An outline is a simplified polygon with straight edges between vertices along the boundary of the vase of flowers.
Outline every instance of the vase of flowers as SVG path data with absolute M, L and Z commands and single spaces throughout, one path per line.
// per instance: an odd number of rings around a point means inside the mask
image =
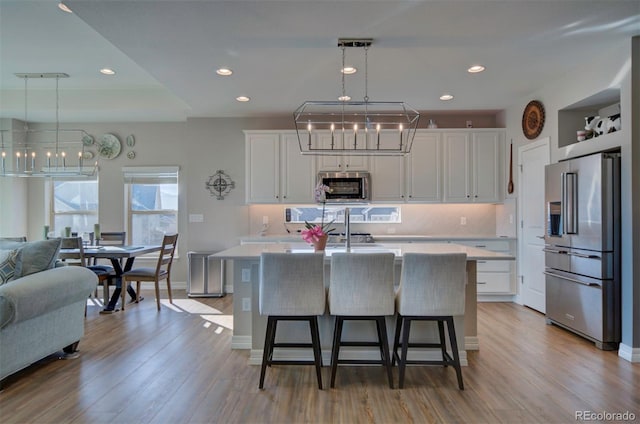
M 320 225 L 316 224 L 312 224 L 306 221 L 305 222 L 305 228 L 301 232 L 303 240 L 313 245 L 315 251 L 324 251 L 327 241 L 329 232 L 334 230 L 336 228 L 329 228 L 334 221 L 329 222 L 325 224 L 324 221 L 326 201 L 326 193 L 330 193 L 331 189 L 320 181 L 314 190 L 314 197 L 316 202 L 323 204 L 321 221 Z

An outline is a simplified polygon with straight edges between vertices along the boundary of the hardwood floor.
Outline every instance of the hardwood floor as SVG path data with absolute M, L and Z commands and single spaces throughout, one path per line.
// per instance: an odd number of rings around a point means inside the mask
M 617 353 L 600 351 L 591 343 L 557 327 L 546 325 L 542 314 L 514 304 L 500 303 L 482 303 L 478 305 L 478 321 L 481 351 L 469 353 L 469 367 L 463 367 L 465 391 L 458 391 L 454 369 L 437 367 L 411 367 L 407 370 L 404 390 L 389 390 L 382 367 L 346 367 L 339 372 L 335 389 L 317 390 L 313 366 L 275 366 L 267 371 L 264 391 L 258 390 L 259 367 L 247 365 L 248 352 L 230 350 L 232 297 L 187 299 L 183 292 L 174 294 L 176 307 L 171 309 L 164 303 L 161 312 L 156 312 L 153 292 L 144 292 L 146 300 L 113 315 L 99 315 L 99 306 L 89 306 L 86 321 L 86 334 L 80 345 L 80 358 L 62 361 L 54 355 L 6 379 L 0 397 L 0 421 L 4 423 L 340 423 L 576 423 L 575 411 L 612 412 L 632 412 L 640 423 L 640 364 L 631 364 L 617 357 Z M 329 368 L 326 363 L 322 378 L 328 388 Z M 397 371 L 393 372 L 397 388 Z

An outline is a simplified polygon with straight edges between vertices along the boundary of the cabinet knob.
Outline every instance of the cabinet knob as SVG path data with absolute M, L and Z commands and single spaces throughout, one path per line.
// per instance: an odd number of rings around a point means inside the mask
M 288 197 L 286 195 L 282 197 L 285 199 Z
M 468 198 L 470 198 L 470 195 L 465 196 Z
M 412 198 L 412 195 L 409 195 L 409 198 Z
M 476 198 L 479 196 L 477 195 L 473 196 Z

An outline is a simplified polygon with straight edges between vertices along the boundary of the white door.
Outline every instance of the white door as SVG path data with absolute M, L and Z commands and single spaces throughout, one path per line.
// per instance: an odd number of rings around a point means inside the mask
M 544 232 L 545 208 L 544 204 L 545 166 L 550 162 L 549 138 L 545 138 L 519 148 L 519 157 L 520 173 L 518 195 L 518 212 L 520 225 L 519 232 L 519 266 L 521 278 L 521 299 L 523 304 L 541 312 L 545 313 L 545 277 L 543 273 L 545 262 L 543 250 L 544 246 Z

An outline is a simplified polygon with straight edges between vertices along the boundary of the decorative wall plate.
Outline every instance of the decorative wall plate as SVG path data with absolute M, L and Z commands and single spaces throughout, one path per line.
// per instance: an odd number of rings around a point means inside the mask
M 129 151 L 127 154 L 127 158 L 130 159 L 134 159 L 136 155 L 135 151 Z
M 83 155 L 83 159 L 88 160 L 93 159 L 94 155 L 95 154 L 91 151 L 84 151 Z
M 133 134 L 126 137 L 126 145 L 129 147 L 133 147 L 135 144 L 135 139 Z
M 94 138 L 90 135 L 86 134 L 88 135 L 86 135 L 82 137 L 82 141 L 84 146 L 89 146 L 94 144 Z
M 206 189 L 209 190 L 211 196 L 216 196 L 216 200 L 224 200 L 224 196 L 228 194 L 231 190 L 235 188 L 235 182 L 231 180 L 231 178 L 221 170 L 218 170 L 214 175 L 210 176 L 208 181 L 205 184 Z
M 534 100 L 528 103 L 524 110 L 522 120 L 522 126 L 523 132 L 526 138 L 531 140 L 537 138 L 543 129 L 545 121 L 545 112 L 544 107 L 541 102 Z
M 107 133 L 103 135 L 101 139 L 98 143 L 98 153 L 102 158 L 107 159 L 112 159 L 116 157 L 120 154 L 122 146 L 120 140 L 115 135 Z

